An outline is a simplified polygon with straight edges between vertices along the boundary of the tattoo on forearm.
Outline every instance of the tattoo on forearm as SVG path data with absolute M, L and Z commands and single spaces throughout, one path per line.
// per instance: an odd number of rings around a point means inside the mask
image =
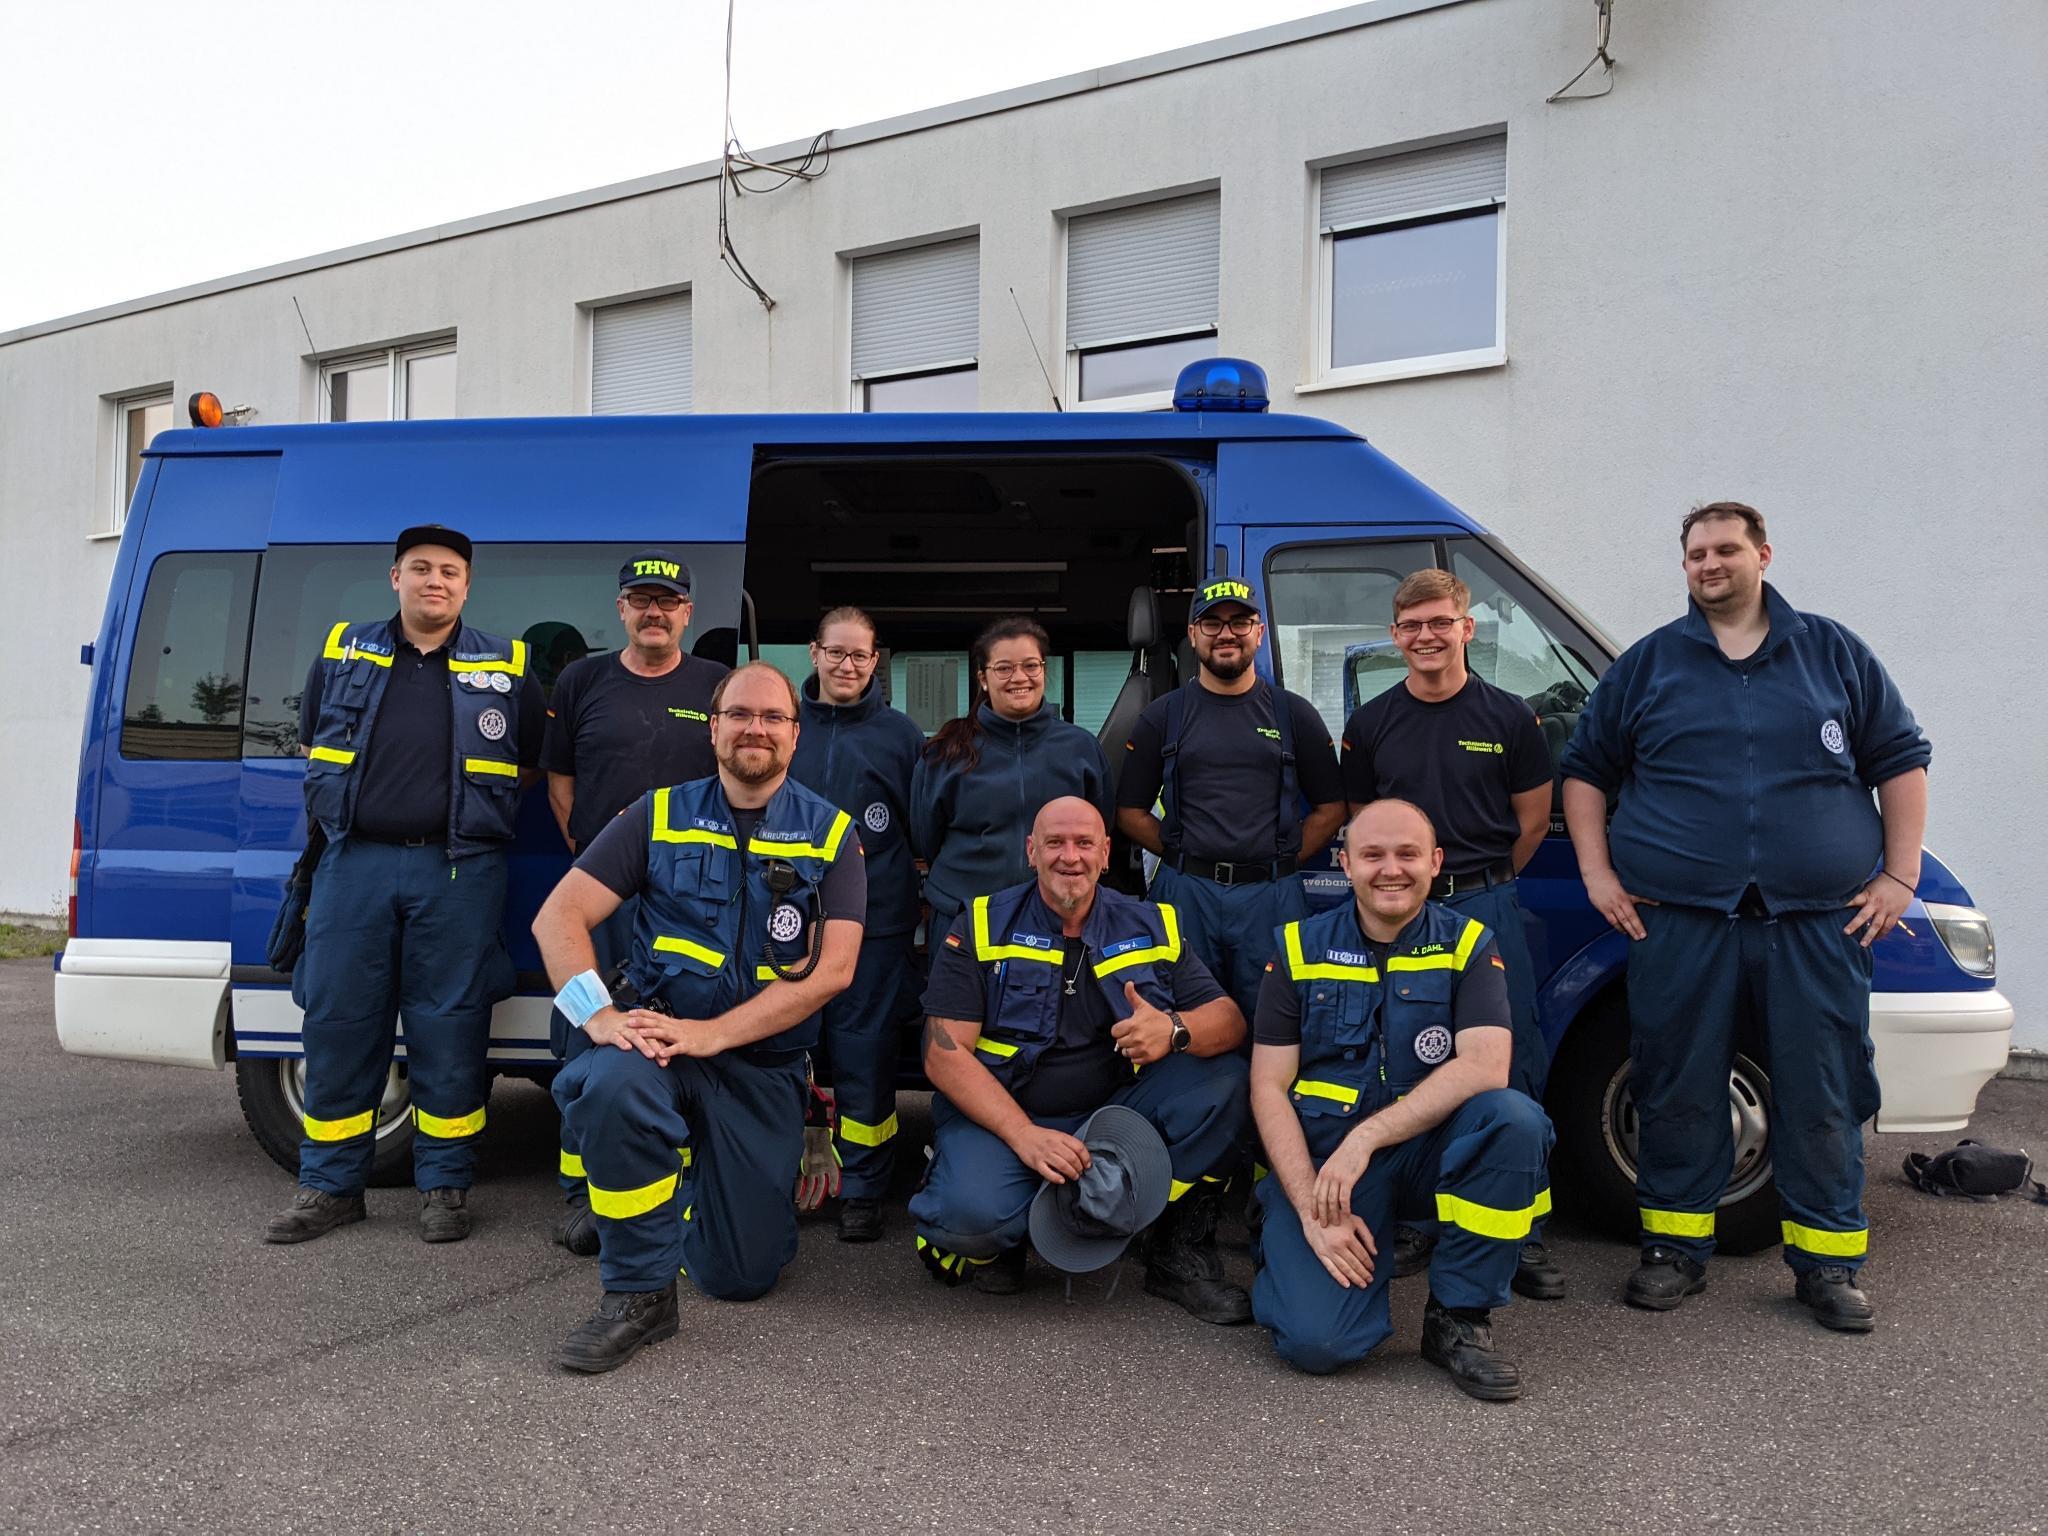
M 949 1031 L 942 1028 L 934 1021 L 928 1021 L 926 1028 L 927 1047 L 949 1052 L 959 1049 Z

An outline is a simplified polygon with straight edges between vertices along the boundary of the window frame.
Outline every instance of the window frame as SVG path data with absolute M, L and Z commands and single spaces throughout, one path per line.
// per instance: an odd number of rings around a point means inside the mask
M 885 371 L 853 378 L 849 410 L 856 414 L 940 414 L 944 412 L 922 412 L 874 411 L 868 402 L 868 387 L 873 384 L 905 381 L 918 378 L 971 374 L 976 378 L 976 404 L 971 409 L 979 411 L 979 358 L 968 358 Z
M 1082 371 L 1084 358 L 1177 341 L 1218 340 L 1220 326 L 1212 324 L 1206 327 L 1177 330 L 1098 343 L 1087 347 L 1068 347 L 1066 355 L 1065 406 L 1072 411 L 1127 411 L 1142 412 L 1171 409 L 1174 397 L 1173 388 L 1087 400 L 1082 398 Z M 1207 355 L 1221 355 L 1218 341 L 1218 350 Z
M 402 421 L 410 419 L 406 414 L 406 363 L 440 355 L 458 355 L 458 338 L 453 332 L 421 341 L 397 343 L 318 358 L 315 391 L 316 421 L 323 423 L 332 422 L 331 375 L 381 363 L 387 370 L 387 415 L 381 421 Z
M 1325 230 L 1321 228 L 1322 177 L 1355 161 L 1317 169 L 1309 203 L 1312 234 L 1316 242 L 1311 379 L 1296 392 L 1311 392 L 1503 366 L 1507 361 L 1506 300 L 1507 278 L 1507 201 L 1505 197 L 1467 200 L 1370 220 L 1356 221 Z M 1477 216 L 1490 211 L 1496 220 L 1494 342 L 1493 346 L 1339 367 L 1331 362 L 1334 321 L 1336 245 L 1342 240 L 1368 238 L 1375 233 Z
M 96 525 L 87 535 L 90 540 L 118 539 L 124 531 L 131 503 L 146 471 L 146 466 L 138 466 L 135 485 L 130 487 L 127 476 L 131 450 L 138 454 L 147 444 L 134 449 L 129 437 L 129 416 L 132 411 L 158 405 L 166 406 L 171 412 L 170 430 L 177 427 L 175 391 L 173 385 L 166 385 L 105 397 L 113 413 L 112 428 L 111 486 L 108 495 L 104 498 Z

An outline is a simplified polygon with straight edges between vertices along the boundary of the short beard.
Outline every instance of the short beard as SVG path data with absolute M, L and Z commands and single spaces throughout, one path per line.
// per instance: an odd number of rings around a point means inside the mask
M 1212 659 L 1203 659 L 1200 664 L 1203 668 L 1222 681 L 1234 681 L 1241 676 L 1251 667 L 1253 659 L 1249 652 L 1240 651 L 1239 659 L 1234 663 L 1227 663 Z
M 1065 914 L 1070 914 L 1077 910 L 1084 904 L 1091 892 L 1092 887 L 1084 886 L 1080 892 L 1071 896 L 1063 893 L 1053 894 L 1050 898 L 1051 904 Z M 1047 872 L 1044 878 L 1054 880 L 1069 878 L 1052 872 Z
M 770 751 L 768 766 L 760 771 L 741 766 L 738 748 L 731 755 L 719 754 L 718 761 L 721 769 L 745 784 L 759 784 L 773 778 L 785 770 L 786 764 L 775 760 L 774 755 Z

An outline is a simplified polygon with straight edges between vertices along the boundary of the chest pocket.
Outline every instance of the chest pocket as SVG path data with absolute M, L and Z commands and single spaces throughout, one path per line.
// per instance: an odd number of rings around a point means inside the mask
M 1318 1054 L 1313 1048 L 1362 1050 L 1371 1043 L 1371 993 L 1369 987 L 1320 980 L 1307 983 L 1302 1006 L 1302 1026 L 1305 1055 Z
M 692 845 L 680 850 L 674 862 L 674 895 L 708 933 L 721 927 L 726 908 L 738 899 L 739 857 L 737 851 L 709 845 Z
M 741 936 L 756 960 L 764 943 L 782 967 L 792 970 L 807 961 L 813 944 L 819 941 L 813 927 L 823 919 L 816 899 L 822 876 L 806 863 L 798 863 L 794 884 L 781 896 L 770 895 L 763 912 L 753 914 L 754 930 Z
M 1453 998 L 1456 975 L 1447 968 L 1409 972 L 1390 972 L 1387 985 L 1388 1039 L 1387 1082 L 1399 1092 L 1405 1092 L 1454 1054 Z
M 323 680 L 321 706 L 323 714 L 330 712 L 341 717 L 352 739 L 380 669 L 370 660 L 360 657 L 344 667 L 332 668 Z
M 1053 983 L 1058 967 L 1039 962 L 1005 961 L 998 1006 L 994 1017 L 984 1028 L 984 1034 L 999 1041 L 1015 1044 L 1049 1043 L 1055 1028 Z

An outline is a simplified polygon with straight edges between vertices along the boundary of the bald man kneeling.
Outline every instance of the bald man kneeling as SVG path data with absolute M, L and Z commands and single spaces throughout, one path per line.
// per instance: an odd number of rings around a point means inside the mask
M 1242 1012 L 1182 941 L 1175 911 L 1100 887 L 1110 844 L 1100 813 L 1084 799 L 1062 797 L 1040 809 L 1025 846 L 1035 880 L 970 902 L 932 953 L 924 1065 L 934 1089 L 934 1156 L 924 1186 L 910 1202 L 920 1255 L 933 1276 L 951 1285 L 970 1275 L 977 1290 L 1007 1295 L 1023 1288 L 1027 1215 L 1040 1188 L 1081 1182 L 1092 1156 L 1077 1132 L 1105 1105 L 1124 1105 L 1152 1123 L 1172 1161 L 1167 1210 L 1140 1239 L 1147 1291 L 1175 1302 L 1203 1321 L 1230 1325 L 1250 1320 L 1250 1297 L 1225 1279 L 1213 1236 L 1222 1182 L 1242 1160 L 1250 1125 L 1245 1061 L 1234 1052 L 1246 1029 Z

